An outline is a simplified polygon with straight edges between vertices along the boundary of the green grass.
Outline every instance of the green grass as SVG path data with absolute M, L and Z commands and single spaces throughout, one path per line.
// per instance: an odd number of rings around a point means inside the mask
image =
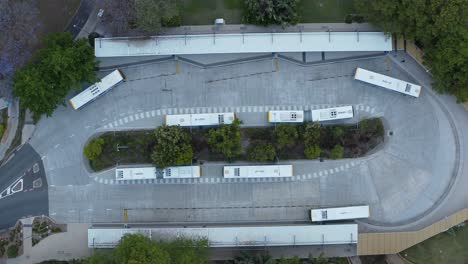
M 459 263 L 468 263 L 468 227 L 456 227 L 451 231 L 445 232 L 416 245 L 402 252 L 401 255 L 414 263 L 419 264 Z
M 243 0 L 181 0 L 181 13 L 183 25 L 208 25 L 213 24 L 216 18 L 224 18 L 227 24 L 237 24 L 242 23 L 242 6 Z M 300 23 L 342 23 L 347 14 L 354 13 L 353 0 L 302 0 L 299 5 L 298 9 L 301 17 Z

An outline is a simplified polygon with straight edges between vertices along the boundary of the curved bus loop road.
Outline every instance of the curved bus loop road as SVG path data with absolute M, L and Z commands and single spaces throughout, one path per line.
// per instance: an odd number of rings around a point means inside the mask
M 121 68 L 128 80 L 78 112 L 61 106 L 52 117 L 41 119 L 30 143 L 43 162 L 48 184 L 48 208 L 50 216 L 60 222 L 82 222 L 91 223 L 124 222 L 124 213 L 129 222 L 212 223 L 234 224 L 243 223 L 304 223 L 308 221 L 308 208 L 364 204 L 370 205 L 371 217 L 360 225 L 360 229 L 366 231 L 391 231 L 419 229 L 466 206 L 467 199 L 460 185 L 466 181 L 467 173 L 463 166 L 465 155 L 464 138 L 467 134 L 466 112 L 449 97 L 437 95 L 428 88 L 430 82 L 426 73 L 417 66 L 404 65 L 393 54 L 310 65 L 302 65 L 290 59 L 258 58 L 254 60 L 243 60 L 207 67 L 172 59 L 130 64 Z M 244 179 L 235 181 L 222 179 L 222 163 L 206 163 L 202 166 L 203 176 L 199 179 L 129 181 L 121 183 L 114 181 L 114 169 L 93 173 L 88 170 L 81 150 L 91 138 L 105 131 L 152 129 L 163 124 L 164 114 L 233 111 L 249 126 L 267 125 L 266 112 L 272 109 L 311 109 L 338 105 L 354 105 L 356 118 L 348 122 L 354 123 L 363 118 L 382 117 L 386 125 L 385 143 L 367 156 L 355 159 L 316 161 L 284 161 L 294 165 L 294 177 L 287 179 Z M 424 85 L 422 95 L 417 99 L 391 92 L 353 80 L 353 74 L 356 66 Z M 232 57 L 219 55 L 214 57 L 220 61 L 232 59 Z M 446 205 L 450 199 L 457 201 Z

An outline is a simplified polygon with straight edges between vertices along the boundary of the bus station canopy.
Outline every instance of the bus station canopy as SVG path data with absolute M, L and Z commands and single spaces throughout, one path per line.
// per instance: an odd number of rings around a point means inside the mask
M 156 55 L 212 54 L 239 53 L 265 53 L 296 52 L 334 52 L 373 51 L 380 52 L 392 50 L 392 41 L 391 36 L 382 32 L 300 32 L 278 33 L 252 33 L 218 34 L 176 35 L 168 35 L 141 37 L 101 38 L 95 38 L 95 57 L 104 57 L 141 56 Z

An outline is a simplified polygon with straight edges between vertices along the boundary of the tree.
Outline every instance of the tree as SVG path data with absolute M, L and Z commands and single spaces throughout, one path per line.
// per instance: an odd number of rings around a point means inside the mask
M 424 51 L 424 61 L 430 69 L 435 81 L 434 88 L 440 92 L 454 94 L 460 102 L 468 100 L 468 35 L 466 10 L 468 9 L 468 0 L 453 0 L 449 1 L 441 0 L 399 0 L 395 1 L 377 0 L 354 0 L 356 8 L 366 19 L 383 30 L 415 41 Z
M 269 25 L 279 25 L 283 26 L 294 25 L 299 21 L 299 17 L 297 7 L 299 0 L 244 0 L 244 19 L 246 23 L 258 24 L 266 26 Z
M 38 52 L 37 57 L 37 62 L 28 64 L 23 70 L 17 72 L 14 76 L 13 90 L 15 96 L 19 97 L 23 106 L 30 109 L 35 115 L 39 116 L 43 114 L 50 116 L 59 104 L 65 105 L 65 97 L 72 88 L 80 88 L 82 82 L 94 82 L 96 79 L 94 71 L 97 65 L 94 55 L 94 51 L 87 43 L 86 39 L 75 41 L 70 33 L 57 33 L 48 36 L 43 43 L 45 47 Z
M 18 1 L 4 0 L 0 0 L 0 79 L 7 77 L 14 73 L 17 69 L 21 67 L 29 60 L 32 55 L 32 47 L 37 44 L 37 35 L 41 25 L 39 17 L 38 19 L 39 12 L 37 5 L 37 1 L 29 0 Z
M 315 159 L 319 157 L 321 153 L 321 150 L 319 146 L 317 145 L 309 145 L 305 147 L 304 153 L 308 160 L 309 158 L 310 160 Z
M 219 128 L 208 130 L 207 141 L 212 151 L 219 153 L 224 155 L 224 157 L 230 160 L 240 155 L 241 153 L 241 141 L 240 126 L 241 122 L 239 119 L 235 119 L 231 125 L 224 125 Z
M 18 256 L 18 246 L 15 244 L 10 245 L 7 249 L 7 257 L 10 258 L 14 258 Z
M 209 257 L 208 246 L 208 239 L 190 239 L 181 237 L 174 240 L 166 242 L 159 242 L 160 247 L 164 249 L 168 252 L 171 257 L 172 263 L 183 264 L 206 264 Z
M 163 126 L 156 129 L 154 133 L 156 143 L 151 157 L 155 165 L 159 168 L 163 169 L 169 166 L 178 165 L 190 165 L 193 155 L 193 151 L 191 143 L 191 135 L 179 126 Z
M 261 142 L 253 142 L 247 151 L 247 156 L 248 160 L 253 161 L 265 162 L 274 160 L 276 154 L 275 152 L 275 148 L 271 143 L 267 143 L 263 142 L 259 141 Z
M 113 253 L 112 251 L 111 251 L 98 250 L 94 252 L 93 255 L 83 261 L 83 264 L 111 264 L 115 263 Z
M 373 136 L 378 136 L 383 137 L 384 135 L 384 128 L 382 122 L 380 118 L 371 118 L 373 119 L 368 119 L 362 120 L 359 124 L 359 131 L 361 136 L 369 138 Z
M 95 138 L 97 139 L 93 139 L 84 149 L 84 154 L 89 160 L 93 161 L 97 159 L 101 155 L 102 151 L 102 146 L 103 146 L 105 142 L 103 138 Z
M 168 252 L 160 248 L 147 237 L 141 234 L 127 234 L 122 237 L 120 242 L 114 250 L 114 256 L 116 263 L 131 264 L 171 264 L 171 258 Z
M 167 25 L 173 26 L 178 20 L 180 23 L 179 12 L 175 0 L 139 0 L 135 2 L 136 18 L 136 23 L 139 28 L 147 32 L 158 32 L 161 30 L 163 21 Z
M 339 159 L 343 158 L 344 154 L 344 148 L 340 145 L 335 145 L 331 151 L 330 156 L 331 159 Z
M 298 138 L 299 136 L 296 126 L 293 125 L 281 124 L 276 127 L 274 134 L 276 145 L 277 149 L 283 149 L 285 146 L 289 146 L 294 144 Z
M 316 145 L 320 143 L 320 140 L 321 128 L 319 123 L 310 123 L 306 125 L 303 137 L 306 146 L 312 145 Z

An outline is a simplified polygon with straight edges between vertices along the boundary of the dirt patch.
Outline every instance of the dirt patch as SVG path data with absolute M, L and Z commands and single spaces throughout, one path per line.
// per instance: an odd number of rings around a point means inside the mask
M 40 0 L 42 1 L 37 1 L 40 14 L 39 15 L 42 25 L 40 35 L 43 36 L 50 33 L 64 31 L 69 21 L 71 20 L 79 6 L 81 0 Z

